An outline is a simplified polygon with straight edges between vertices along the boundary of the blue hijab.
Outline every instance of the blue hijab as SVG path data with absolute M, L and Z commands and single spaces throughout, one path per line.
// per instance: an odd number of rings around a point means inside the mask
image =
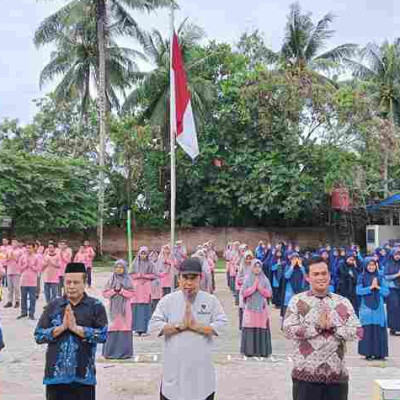
M 388 275 L 393 275 L 397 274 L 400 270 L 400 260 L 396 261 L 394 258 L 395 254 L 400 253 L 400 249 L 396 248 L 391 251 L 390 256 L 386 264 L 386 269 L 385 274 Z M 400 279 L 397 278 L 392 281 L 396 287 L 400 287 Z
M 293 267 L 293 271 L 290 280 L 291 286 L 294 294 L 297 294 L 303 291 L 304 287 L 304 275 L 301 269 L 300 265 Z M 291 259 L 294 257 L 300 258 L 299 254 L 295 252 L 294 251 L 291 255 L 288 267 L 291 267 Z
M 370 287 L 375 277 L 378 281 L 379 285 L 381 285 L 381 279 L 379 276 L 378 266 L 377 263 L 373 257 L 366 257 L 364 261 L 363 268 L 363 272 L 359 279 L 359 283 L 364 287 Z M 380 301 L 380 294 L 378 290 L 374 289 L 371 294 L 365 296 L 364 298 L 366 306 L 371 309 L 375 310 L 379 307 Z M 374 262 L 376 266 L 376 269 L 374 273 L 369 272 L 367 267 L 370 262 Z

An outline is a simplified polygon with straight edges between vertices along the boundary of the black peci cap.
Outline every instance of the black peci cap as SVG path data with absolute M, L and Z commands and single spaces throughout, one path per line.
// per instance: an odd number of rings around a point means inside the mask
M 65 273 L 86 273 L 86 269 L 85 264 L 72 262 L 73 263 L 68 263 L 66 267 Z
M 195 258 L 186 259 L 182 264 L 180 269 L 180 273 L 183 275 L 194 274 L 201 274 L 202 272 L 202 267 L 201 263 L 199 259 L 194 257 Z

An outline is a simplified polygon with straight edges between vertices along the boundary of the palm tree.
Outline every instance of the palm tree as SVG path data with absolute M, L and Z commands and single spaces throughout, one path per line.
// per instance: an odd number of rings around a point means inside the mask
M 87 29 L 80 29 L 58 33 L 57 48 L 51 55 L 51 60 L 43 69 L 40 75 L 40 87 L 61 75 L 61 80 L 54 91 L 56 100 L 60 102 L 77 97 L 81 99 L 81 106 L 82 114 L 86 114 L 89 99 L 93 98 L 91 89 L 97 81 L 99 74 L 98 58 L 99 60 L 96 32 L 87 25 Z M 130 77 L 133 73 L 138 71 L 135 58 L 145 59 L 144 55 L 136 50 L 120 47 L 111 39 L 108 49 L 107 70 L 110 71 L 109 78 L 109 84 L 106 91 L 108 108 L 119 109 L 118 91 L 124 92 L 130 85 Z
M 126 10 L 125 6 L 136 10 L 151 11 L 159 7 L 172 5 L 172 0 L 72 0 L 54 14 L 44 20 L 35 34 L 35 43 L 47 43 L 56 41 L 60 31 L 68 27 L 73 26 L 76 20 L 95 17 L 97 32 L 98 58 L 98 67 L 97 94 L 99 114 L 99 161 L 100 171 L 98 200 L 99 198 L 98 238 L 100 255 L 102 253 L 103 231 L 104 197 L 105 185 L 104 164 L 106 139 L 108 135 L 107 118 L 107 85 L 109 81 L 110 70 L 107 72 L 108 44 L 111 27 L 121 35 L 131 35 L 141 41 L 141 32 L 137 23 Z
M 280 51 L 276 52 L 269 50 L 266 55 L 269 63 L 285 70 L 293 71 L 298 74 L 305 70 L 307 70 L 320 81 L 325 83 L 329 81 L 321 72 L 327 72 L 333 69 L 337 69 L 343 61 L 353 56 L 357 50 L 358 45 L 349 43 L 343 44 L 327 51 L 323 51 L 329 39 L 333 37 L 334 31 L 329 28 L 334 19 L 334 15 L 330 12 L 314 24 L 311 13 L 303 13 L 298 2 L 291 4 L 285 30 L 285 36 Z
M 390 123 L 392 129 L 381 129 L 382 135 L 380 146 L 383 157 L 383 161 L 381 169 L 381 176 L 384 183 L 384 195 L 386 198 L 389 194 L 388 185 L 388 175 L 389 157 L 394 140 L 396 136 L 396 126 L 400 126 L 400 38 L 393 43 L 385 42 L 380 46 L 375 43 L 369 43 L 359 52 L 360 60 L 347 60 L 346 64 L 352 71 L 354 77 L 358 79 L 358 84 L 364 86 L 369 96 L 379 109 L 379 116 Z
M 144 35 L 144 53 L 155 68 L 151 71 L 134 73 L 134 82 L 137 87 L 126 99 L 122 109 L 125 112 L 134 112 L 140 115 L 142 120 L 149 121 L 152 125 L 162 127 L 166 133 L 164 145 L 168 148 L 169 128 L 169 115 L 170 75 L 170 39 L 164 39 L 159 31 L 153 30 L 150 34 Z M 188 24 L 186 19 L 179 27 L 177 31 L 185 65 L 188 75 L 188 83 L 191 95 L 197 123 L 200 123 L 208 109 L 208 105 L 215 99 L 215 90 L 213 84 L 201 75 L 201 66 L 207 61 L 194 56 L 192 51 L 205 36 L 203 29 L 193 24 Z
M 290 6 L 290 11 L 286 27 L 285 37 L 280 54 L 284 61 L 290 65 L 299 68 L 307 67 L 316 71 L 325 71 L 330 68 L 335 66 L 346 58 L 350 58 L 359 47 L 354 44 L 344 44 L 327 51 L 321 52 L 329 39 L 333 37 L 334 31 L 328 28 L 334 19 L 334 15 L 330 12 L 315 24 L 312 20 L 310 13 L 303 14 L 299 3 L 295 3 Z

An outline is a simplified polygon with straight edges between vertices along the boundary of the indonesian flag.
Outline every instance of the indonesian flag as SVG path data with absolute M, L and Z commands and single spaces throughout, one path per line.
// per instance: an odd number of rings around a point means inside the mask
M 170 74 L 171 88 L 171 126 L 175 131 L 176 139 L 184 151 L 194 160 L 199 155 L 199 151 L 195 123 L 191 104 L 190 93 L 187 84 L 187 77 L 178 40 L 176 33 L 173 34 L 172 57 L 172 66 Z

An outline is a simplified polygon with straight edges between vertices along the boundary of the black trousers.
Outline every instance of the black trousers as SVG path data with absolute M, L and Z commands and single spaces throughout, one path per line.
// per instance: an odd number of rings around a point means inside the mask
M 296 380 L 293 379 L 293 400 L 348 400 L 348 383 L 334 384 L 312 383 Z
M 68 385 L 60 384 L 62 385 L 46 385 L 46 400 L 95 400 L 95 386 L 91 385 L 70 384 Z
M 212 393 L 212 394 L 208 396 L 205 400 L 214 400 L 214 397 L 215 393 Z M 167 399 L 160 391 L 160 400 L 174 400 L 172 399 Z

